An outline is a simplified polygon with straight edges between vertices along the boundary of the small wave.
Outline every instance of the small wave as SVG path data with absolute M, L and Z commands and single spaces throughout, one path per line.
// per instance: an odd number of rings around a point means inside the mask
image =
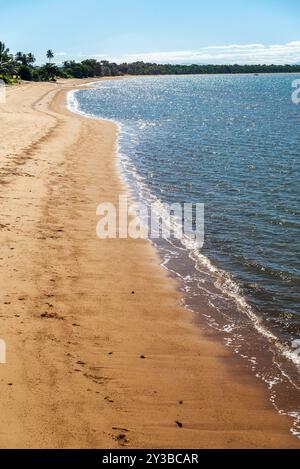
M 158 124 L 156 122 L 150 121 L 143 121 L 139 123 L 139 129 L 142 130 L 143 130 L 150 127 L 154 127 Z

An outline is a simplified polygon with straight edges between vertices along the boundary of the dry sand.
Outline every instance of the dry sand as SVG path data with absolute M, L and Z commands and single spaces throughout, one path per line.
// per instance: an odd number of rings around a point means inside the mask
M 0 337 L 7 342 L 7 365 L 0 365 L 0 448 L 162 448 L 233 448 L 300 447 L 299 441 L 290 435 L 291 420 L 277 414 L 269 402 L 266 390 L 221 343 L 207 339 L 196 324 L 193 314 L 181 308 L 176 284 L 159 264 L 157 253 L 147 241 L 119 240 L 100 241 L 96 236 L 96 206 L 103 201 L 115 202 L 126 189 L 121 180 L 116 162 L 116 127 L 112 123 L 88 119 L 66 111 L 66 91 L 76 83 L 62 84 L 28 84 L 9 89 L 7 103 L 0 106 L 1 132 L 0 161 L 0 192 L 1 202 L 0 225 L 1 247 L 0 268 L 1 295 L 0 304 L 1 326 Z M 178 428 L 177 421 L 184 425 Z

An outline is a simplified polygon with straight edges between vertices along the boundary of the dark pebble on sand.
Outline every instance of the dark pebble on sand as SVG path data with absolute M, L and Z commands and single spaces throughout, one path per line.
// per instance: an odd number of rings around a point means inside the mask
M 177 427 L 182 428 L 183 428 L 183 424 L 181 422 L 177 421 L 176 422 Z

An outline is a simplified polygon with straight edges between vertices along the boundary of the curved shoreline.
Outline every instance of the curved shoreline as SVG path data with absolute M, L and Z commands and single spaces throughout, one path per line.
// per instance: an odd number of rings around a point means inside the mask
M 174 255 L 173 250 L 177 249 L 171 242 L 171 255 L 168 242 L 151 241 L 161 258 L 161 264 L 178 283 L 178 288 L 182 296 L 182 305 L 196 315 L 201 328 L 208 329 L 208 334 L 212 334 L 228 348 L 248 364 L 248 368 L 265 386 L 268 390 L 269 400 L 280 415 L 288 415 L 294 420 L 290 431 L 294 436 L 299 437 L 299 387 L 294 379 L 295 368 L 299 363 L 297 356 L 293 356 L 289 348 L 284 345 L 274 333 L 263 324 L 259 315 L 255 312 L 228 273 L 212 264 L 208 257 L 194 251 L 188 246 L 183 256 L 181 246 L 177 253 L 181 260 L 174 264 Z M 103 113 L 92 113 L 81 111 L 80 100 L 75 94 L 82 91 L 82 87 L 68 93 L 68 109 L 86 118 L 102 120 L 113 123 L 118 129 L 117 143 L 118 165 L 122 178 L 134 200 L 143 202 L 147 204 L 156 202 L 161 203 L 160 199 L 150 191 L 145 183 L 139 180 L 137 169 L 126 150 L 122 149 L 122 141 L 127 138 L 128 128 L 124 135 L 124 124 L 120 121 L 105 117 Z M 190 267 L 189 273 L 193 278 L 196 272 L 198 281 L 204 275 L 205 280 L 209 275 L 210 283 L 206 280 L 206 289 L 211 289 L 209 297 L 205 302 L 197 281 L 188 281 L 183 276 L 188 263 Z M 214 295 L 218 290 L 224 302 L 215 309 L 209 304 Z M 88 88 L 93 91 L 101 90 L 103 83 L 97 87 L 97 82 L 90 82 Z M 220 283 L 226 282 L 226 286 L 220 287 Z M 244 326 L 241 334 L 241 322 Z M 236 323 L 238 327 L 236 332 Z
M 0 407 L 2 430 L 0 438 L 0 447 L 111 448 L 127 447 L 140 448 L 286 448 L 300 447 L 300 441 L 289 434 L 291 419 L 277 415 L 268 400 L 266 390 L 223 345 L 204 336 L 197 326 L 193 315 L 181 307 L 177 285 L 160 265 L 155 249 L 147 241 L 119 240 L 100 241 L 95 234 L 97 204 L 103 201 L 116 202 L 119 194 L 125 191 L 116 163 L 116 128 L 111 122 L 87 119 L 66 110 L 66 92 L 77 86 L 75 82 L 57 85 L 33 84 L 10 90 L 7 104 L 0 107 L 6 139 L 1 147 L 1 183 L 3 261 L 0 278 L 6 290 L 2 292 L 1 313 L 3 320 L 2 337 L 8 345 L 8 363 L 0 368 L 2 396 Z M 178 428 L 176 421 L 183 422 L 183 428 Z

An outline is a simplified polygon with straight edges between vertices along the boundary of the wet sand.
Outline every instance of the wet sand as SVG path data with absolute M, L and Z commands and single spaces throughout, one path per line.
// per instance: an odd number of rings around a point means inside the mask
M 96 208 L 100 202 L 117 202 L 119 195 L 127 191 L 120 177 L 117 164 L 116 145 L 117 129 L 113 123 L 84 118 L 66 110 L 66 93 L 77 83 L 27 84 L 9 89 L 7 103 L 0 106 L 1 130 L 0 163 L 0 231 L 2 251 L 0 258 L 1 297 L 0 302 L 1 338 L 7 343 L 7 364 L 0 365 L 0 448 L 291 448 L 300 446 L 300 441 L 290 434 L 291 420 L 276 413 L 268 399 L 266 390 L 245 367 L 246 366 L 220 343 L 205 336 L 196 323 L 195 316 L 181 307 L 176 283 L 159 264 L 158 255 L 149 242 L 141 240 L 99 240 L 96 235 Z

